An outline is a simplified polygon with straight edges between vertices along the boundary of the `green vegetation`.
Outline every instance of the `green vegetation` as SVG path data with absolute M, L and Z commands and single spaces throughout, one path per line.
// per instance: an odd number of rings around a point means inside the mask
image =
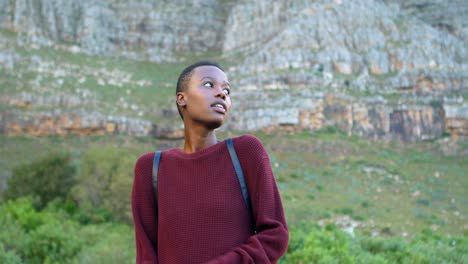
M 464 178 L 464 173 L 467 169 L 462 157 L 442 155 L 434 143 L 427 142 L 408 144 L 399 143 L 371 142 L 355 137 L 348 137 L 339 133 L 325 131 L 313 133 L 306 132 L 295 136 L 269 135 L 258 134 L 263 140 L 272 157 L 272 163 L 283 197 L 286 210 L 290 223 L 296 223 L 304 219 L 320 220 L 325 215 L 348 215 L 363 222 L 359 229 L 366 234 L 386 228 L 392 235 L 414 234 L 425 228 L 429 228 L 453 235 L 463 232 L 464 221 L 462 217 L 467 211 L 465 191 L 468 183 Z
M 34 208 L 31 200 L 27 198 L 22 198 L 15 200 L 11 200 L 0 205 L 0 223 L 2 227 L 0 234 L 0 263 L 10 264 L 17 263 L 130 263 L 134 262 L 133 235 L 132 228 L 124 224 L 110 222 L 97 224 L 93 223 L 84 225 L 75 219 L 77 212 L 70 212 L 70 206 L 63 203 L 50 203 L 48 207 L 40 211 Z
M 268 151 L 282 197 L 291 233 L 290 247 L 281 263 L 468 263 L 467 225 L 468 201 L 466 194 L 468 187 L 466 155 L 468 144 L 465 140 L 452 146 L 454 155 L 447 155 L 442 142 L 437 140 L 417 143 L 379 142 L 344 135 L 334 126 L 320 131 L 291 134 L 256 132 Z M 0 226 L 0 263 L 133 263 L 135 251 L 131 222 L 130 197 L 134 162 L 143 153 L 182 145 L 180 141 L 164 141 L 149 137 L 113 136 L 52 136 L 40 137 L 0 135 Z M 45 103 L 27 106 L 13 105 L 4 100 L 0 101 L 0 110 L 61 111 L 73 109 L 127 117 L 140 117 L 162 125 L 175 121 L 154 110 L 173 107 L 174 81 L 187 62 L 203 58 L 218 60 L 223 65 L 228 65 L 227 60 L 240 60 L 249 53 L 237 54 L 224 58 L 215 52 L 197 55 L 179 53 L 178 62 L 159 64 L 122 58 L 101 57 L 69 52 L 63 47 L 30 48 L 16 45 L 16 32 L 0 29 L 0 34 L 19 57 L 12 70 L 0 71 L 0 87 L 5 98 L 25 93 L 40 97 L 59 96 L 79 98 L 81 102 L 75 106 L 56 105 Z M 357 75 L 334 74 L 334 78 L 340 79 L 349 87 Z M 358 91 L 347 89 L 348 94 L 358 97 L 374 95 L 372 90 Z M 396 103 L 402 96 L 396 92 L 381 95 L 391 103 Z M 268 92 L 268 97 L 282 96 L 282 89 Z M 353 223 L 353 236 L 341 230 Z M 291 87 L 290 93 L 302 93 L 302 87 Z M 219 138 L 237 136 L 231 133 L 219 133 Z M 377 80 L 394 75 L 393 74 L 374 76 Z M 467 92 L 461 90 L 460 97 L 468 98 Z M 321 75 L 323 68 L 311 74 Z M 432 106 L 439 106 L 440 102 L 434 101 Z M 290 74 L 298 69 L 287 69 Z M 311 87 L 318 90 L 325 87 Z
M 12 107 L 22 110 L 26 109 L 32 111 L 83 110 L 118 116 L 142 118 L 161 124 L 165 122 L 175 122 L 161 117 L 161 113 L 155 113 L 155 105 L 159 109 L 174 107 L 174 102 L 171 98 L 175 93 L 175 81 L 187 62 L 203 59 L 217 60 L 222 66 L 226 61 L 219 52 L 209 51 L 203 54 L 183 53 L 178 54 L 175 62 L 167 63 L 154 63 L 146 61 L 138 61 L 122 57 L 108 57 L 69 52 L 65 46 L 43 47 L 32 48 L 28 46 L 21 46 L 16 43 L 14 31 L 0 30 L 0 38 L 11 41 L 9 48 L 17 54 L 19 59 L 14 62 L 14 70 L 0 71 L 0 87 L 2 87 L 2 95 L 16 96 L 22 93 L 38 97 L 57 96 L 73 96 L 79 99 L 80 103 L 74 106 L 42 103 L 25 106 L 11 106 L 4 101 L 0 102 L 0 109 L 8 109 Z
M 279 133 L 254 133 L 261 139 L 270 155 L 270 159 L 281 192 L 291 234 L 290 247 L 281 263 L 464 263 L 467 259 L 466 217 L 468 201 L 465 194 L 468 184 L 464 173 L 468 166 L 461 156 L 443 154 L 440 142 L 399 143 L 373 142 L 357 137 L 349 137 L 331 127 L 322 131 L 291 134 Z M 36 175 L 45 169 L 59 173 L 64 168 L 75 167 L 68 175 L 73 175 L 73 185 L 68 193 L 44 200 L 41 208 L 35 205 L 40 190 L 30 189 L 20 192 L 0 202 L 0 263 L 132 263 L 134 256 L 134 245 L 129 200 L 134 164 L 139 155 L 153 150 L 181 146 L 182 141 L 164 141 L 147 137 L 113 136 L 20 137 L 0 136 L 2 146 L 1 165 L 4 171 L 1 177 L 4 181 L 8 176 L 13 183 L 23 169 L 29 172 L 23 175 Z M 44 183 L 42 177 L 30 177 L 27 181 L 29 187 Z M 354 224 L 353 235 L 340 231 L 350 223 Z M 219 133 L 219 138 L 233 137 L 237 134 Z M 460 142 L 457 147 L 462 151 L 467 147 L 465 142 Z M 64 162 L 50 162 L 65 157 Z M 9 187 L 3 194 L 12 192 Z
M 95 147 L 91 148 L 84 153 L 81 159 L 81 163 L 80 172 L 77 178 L 77 183 L 72 192 L 73 199 L 78 202 L 81 210 L 88 212 L 88 215 L 92 216 L 92 212 L 97 208 L 101 208 L 105 211 L 109 212 L 116 219 L 131 223 L 132 219 L 130 201 L 130 186 L 132 185 L 133 179 L 129 170 L 135 163 L 135 156 L 123 150 L 109 145 L 108 147 L 100 148 Z
M 328 225 L 325 227 L 321 227 L 314 225 L 302 225 L 292 229 L 290 244 L 286 256 L 283 258 L 281 263 L 340 263 L 344 264 L 353 263 L 409 263 L 413 264 L 422 263 L 466 263 L 468 260 L 468 239 L 466 236 L 462 237 L 443 237 L 434 233 L 429 230 L 425 230 L 420 233 L 414 238 L 408 241 L 398 237 L 388 238 L 375 238 L 359 235 L 353 237 L 333 225 Z
M 13 173 L 8 182 L 8 188 L 4 195 L 8 199 L 13 199 L 29 195 L 33 197 L 35 206 L 41 208 L 56 198 L 66 197 L 70 189 L 74 182 L 75 167 L 71 164 L 70 155 L 58 153 L 53 153 L 42 159 L 32 163 L 19 166 L 13 169 Z

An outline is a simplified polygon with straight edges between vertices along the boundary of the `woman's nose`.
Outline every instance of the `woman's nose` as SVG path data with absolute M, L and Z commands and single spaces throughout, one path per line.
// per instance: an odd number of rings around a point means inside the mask
M 224 100 L 226 98 L 226 94 L 223 92 L 223 88 L 220 86 L 216 86 L 215 88 L 216 92 L 215 93 L 215 97 L 220 97 Z

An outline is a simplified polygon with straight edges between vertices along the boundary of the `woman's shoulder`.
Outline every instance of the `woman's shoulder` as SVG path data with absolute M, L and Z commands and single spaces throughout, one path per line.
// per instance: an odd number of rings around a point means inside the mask
M 156 151 L 152 151 L 154 152 L 148 152 L 143 154 L 137 159 L 135 167 L 143 166 L 144 167 L 149 166 L 153 166 L 153 163 Z M 164 157 L 173 157 L 179 153 L 181 153 L 180 149 L 174 148 L 169 148 L 171 149 L 160 150 L 161 152 L 161 159 L 164 155 Z
M 241 136 L 233 138 L 234 144 L 236 148 L 235 149 L 252 151 L 253 150 L 258 149 L 263 151 L 264 149 L 263 143 L 262 143 L 260 139 L 253 135 L 249 134 L 246 134 Z
M 138 158 L 136 162 L 135 167 L 143 167 L 148 166 L 148 164 L 152 166 L 152 164 L 154 157 L 154 152 L 149 152 L 145 153 Z
M 256 136 L 249 134 L 245 134 L 234 138 L 235 141 L 244 142 L 251 142 L 256 141 L 260 142 L 260 141 Z

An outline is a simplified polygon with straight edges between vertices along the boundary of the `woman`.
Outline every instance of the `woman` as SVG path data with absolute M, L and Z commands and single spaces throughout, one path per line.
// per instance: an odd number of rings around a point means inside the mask
M 218 141 L 214 130 L 223 124 L 231 108 L 230 87 L 226 74 L 216 63 L 203 61 L 188 66 L 179 76 L 176 93 L 177 108 L 184 123 L 185 142 L 183 149 L 173 148 L 162 153 L 157 174 L 157 201 L 155 201 L 152 183 L 152 173 L 154 152 L 145 154 L 139 158 L 135 165 L 132 198 L 132 206 L 136 237 L 136 263 L 256 263 L 275 263 L 284 253 L 287 248 L 288 233 L 281 201 L 268 156 L 261 142 L 254 136 L 246 135 L 234 138 L 233 144 L 241 165 L 250 199 L 252 213 L 247 208 L 230 155 L 225 141 Z

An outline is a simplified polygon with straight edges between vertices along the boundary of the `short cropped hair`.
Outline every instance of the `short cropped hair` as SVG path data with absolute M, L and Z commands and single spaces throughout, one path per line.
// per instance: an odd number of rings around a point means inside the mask
M 210 61 L 198 61 L 186 67 L 179 76 L 177 83 L 176 90 L 176 94 L 180 92 L 182 92 L 186 90 L 188 86 L 188 83 L 193 74 L 194 70 L 198 67 L 203 66 L 213 66 L 218 68 L 223 71 L 224 71 L 216 62 Z M 181 118 L 183 119 L 183 116 L 177 103 L 177 109 Z

